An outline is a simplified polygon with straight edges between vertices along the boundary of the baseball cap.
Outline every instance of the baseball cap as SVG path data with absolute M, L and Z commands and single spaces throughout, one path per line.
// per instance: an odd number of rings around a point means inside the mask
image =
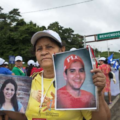
M 98 60 L 101 61 L 99 60 L 104 61 L 107 59 L 104 57 L 102 57 Z
M 61 44 L 62 44 L 61 38 L 60 37 L 58 33 L 52 30 L 45 30 L 43 31 L 39 31 L 34 34 L 31 39 L 31 43 L 34 45 L 39 38 L 42 37 L 49 37 Z
M 66 58 L 64 61 L 64 71 L 69 68 L 72 63 L 73 62 L 78 61 L 84 66 L 83 60 L 78 56 L 74 54 L 72 54 L 67 57 Z
M 0 65 L 4 64 L 5 60 L 2 58 L 0 58 Z
M 23 61 L 23 58 L 20 56 L 16 56 L 15 59 L 15 61 L 19 61 L 17 60 L 22 61 Z
M 38 68 L 39 64 L 38 61 L 37 60 L 35 64 Z
M 8 62 L 4 62 L 5 65 L 8 65 Z
M 33 64 L 31 65 L 35 65 L 35 64 L 34 60 L 29 60 L 27 64 L 29 65 Z
M 71 48 L 70 51 L 77 50 L 76 48 Z

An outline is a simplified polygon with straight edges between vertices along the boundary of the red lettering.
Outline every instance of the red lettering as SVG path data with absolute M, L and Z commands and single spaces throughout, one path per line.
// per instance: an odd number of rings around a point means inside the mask
M 46 118 L 32 118 L 32 120 L 46 120 Z

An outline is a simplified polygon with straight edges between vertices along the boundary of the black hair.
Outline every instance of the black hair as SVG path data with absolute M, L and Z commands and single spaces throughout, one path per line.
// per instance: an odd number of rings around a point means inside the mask
M 35 66 L 31 64 L 27 67 L 26 68 L 27 76 L 30 76 L 32 68 Z
M 104 60 L 106 61 L 102 61 L 106 64 L 108 64 L 108 59 Z
M 51 38 L 47 36 L 43 36 L 43 37 L 38 38 L 35 43 L 33 47 L 34 54 L 35 52 L 36 45 L 39 39 L 44 38 L 49 38 L 51 42 L 53 42 L 60 48 L 62 48 L 64 46 L 62 42 L 61 44 L 52 38 Z
M 18 106 L 16 94 L 17 89 L 17 85 L 15 81 L 12 79 L 9 79 L 5 80 L 1 87 L 0 92 L 0 109 L 2 107 L 5 102 L 5 97 L 3 93 L 3 91 L 7 84 L 10 83 L 13 85 L 14 85 L 15 91 L 15 92 L 11 100 L 12 105 L 15 111 L 18 111 Z
M 4 67 L 8 66 L 9 68 L 9 65 L 8 64 L 4 64 Z
M 0 66 L 0 67 L 4 67 L 4 64 L 3 64 L 1 65 Z

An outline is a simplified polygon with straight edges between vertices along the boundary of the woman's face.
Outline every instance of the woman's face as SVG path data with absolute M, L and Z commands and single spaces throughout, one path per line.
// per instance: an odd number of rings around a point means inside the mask
M 100 60 L 99 62 L 101 66 L 104 62 Z
M 62 51 L 62 48 L 59 48 L 58 45 L 57 45 L 48 38 L 41 38 L 41 39 L 37 41 L 37 43 L 35 47 L 35 53 L 37 60 L 39 63 L 41 67 L 45 69 L 47 67 L 53 67 L 52 53 L 53 54 L 58 53 Z
M 16 67 L 18 67 L 18 68 L 22 67 L 22 61 L 19 60 L 15 62 Z
M 3 90 L 3 92 L 5 99 L 10 100 L 12 100 L 10 99 L 14 96 L 15 92 L 15 88 L 13 84 L 9 83 L 8 83 Z

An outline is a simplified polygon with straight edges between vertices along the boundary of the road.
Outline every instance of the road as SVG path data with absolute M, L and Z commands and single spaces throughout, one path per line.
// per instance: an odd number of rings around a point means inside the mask
M 110 109 L 111 111 L 111 120 L 120 120 L 120 96 L 119 98 L 112 108 Z

